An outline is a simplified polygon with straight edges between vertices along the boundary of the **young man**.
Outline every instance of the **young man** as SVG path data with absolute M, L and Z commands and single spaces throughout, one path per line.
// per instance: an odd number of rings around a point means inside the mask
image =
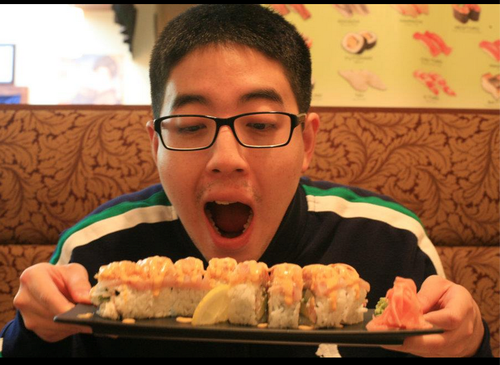
M 147 126 L 154 158 L 160 174 L 161 184 L 131 195 L 119 198 L 101 207 L 63 235 L 53 259 L 57 265 L 41 264 L 24 271 L 15 304 L 19 310 L 17 318 L 4 329 L 4 355 L 26 355 L 27 347 L 35 355 L 58 355 L 125 356 L 161 355 L 216 356 L 228 355 L 289 356 L 314 355 L 316 348 L 307 346 L 236 345 L 94 337 L 87 334 L 89 329 L 59 325 L 52 322 L 53 316 L 72 308 L 75 303 L 88 302 L 88 291 L 100 266 L 116 260 L 137 260 L 154 255 L 168 256 L 174 260 L 192 255 L 208 261 L 212 257 L 232 256 L 238 260 L 256 259 L 271 265 L 283 262 L 302 264 L 342 262 L 350 264 L 372 285 L 368 300 L 373 305 L 391 287 L 395 276 L 412 277 L 421 289 L 419 295 L 429 321 L 447 330 L 444 335 L 414 337 L 395 350 L 430 356 L 467 356 L 488 354 L 488 342 L 478 308 L 467 291 L 434 274 L 443 274 L 439 258 L 421 226 L 411 213 L 388 199 L 358 189 L 300 179 L 312 157 L 319 119 L 315 113 L 308 113 L 311 96 L 311 63 L 306 45 L 294 28 L 279 16 L 258 5 L 203 5 L 190 10 L 173 21 L 161 35 L 153 51 L 150 68 L 154 121 Z M 397 354 L 385 350 L 341 348 L 341 355 Z

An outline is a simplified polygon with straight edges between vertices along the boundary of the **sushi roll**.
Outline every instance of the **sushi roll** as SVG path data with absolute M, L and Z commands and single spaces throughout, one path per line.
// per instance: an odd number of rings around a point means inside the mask
M 265 316 L 267 299 L 266 293 L 266 289 L 269 276 L 268 271 L 268 266 L 264 263 L 251 260 L 238 263 L 235 269 L 230 276 L 229 284 L 230 288 L 228 294 L 229 298 L 228 317 L 229 322 L 233 324 L 255 326 L 259 324 Z
M 366 312 L 366 296 L 369 290 L 369 284 L 362 280 L 354 269 L 348 265 L 342 264 L 322 265 L 316 264 L 303 267 L 304 292 L 301 309 L 301 313 L 317 328 L 327 328 L 336 327 L 340 328 L 345 324 L 354 324 L 362 321 L 364 312 Z
M 466 4 L 469 10 L 469 19 L 473 21 L 478 21 L 480 17 L 481 9 L 481 7 L 477 4 Z
M 229 284 L 230 276 L 235 269 L 237 265 L 237 261 L 232 258 L 227 257 L 225 258 L 214 258 L 210 260 L 205 274 L 204 279 L 206 281 L 210 288 L 214 288 L 216 286 L 220 284 Z
M 455 19 L 464 24 L 468 22 L 469 18 L 469 10 L 466 6 L 458 4 L 452 4 L 453 10 L 453 14 L 455 18 Z
M 374 32 L 366 31 L 362 31 L 358 33 L 365 39 L 365 41 L 364 50 L 368 50 L 372 48 L 376 45 L 377 41 L 377 36 Z
M 343 310 L 345 307 L 345 295 L 338 295 L 339 288 L 338 277 L 335 271 L 331 266 L 316 264 L 305 266 L 303 270 L 304 291 L 301 312 L 316 328 L 335 327 L 341 327 Z
M 268 292 L 268 324 L 270 328 L 297 328 L 299 324 L 300 307 L 302 296 L 303 283 L 302 274 L 302 268 L 294 264 L 283 263 L 276 265 L 271 268 L 270 282 Z
M 370 289 L 369 283 L 362 279 L 357 272 L 352 266 L 345 264 L 331 264 L 330 266 L 335 270 L 339 278 L 339 284 L 346 289 L 346 302 L 342 317 L 342 324 L 355 324 L 363 321 L 363 315 L 367 311 L 366 307 L 367 301 L 366 297 Z
M 317 328 L 326 327 L 340 327 L 344 324 L 353 324 L 362 321 L 366 303 L 366 296 L 370 288 L 369 284 L 360 278 L 355 269 L 346 264 L 310 265 L 303 268 L 297 265 L 288 263 L 278 264 L 269 269 L 265 263 L 252 260 L 238 263 L 233 258 L 213 258 L 205 271 L 202 260 L 190 256 L 174 262 L 168 257 L 154 256 L 137 262 L 127 261 L 114 262 L 101 267 L 95 277 L 98 282 L 91 290 L 91 302 L 98 307 L 97 314 L 102 317 L 117 320 L 129 318 L 140 319 L 182 316 L 193 316 L 199 304 L 207 294 L 222 289 L 224 295 L 224 321 L 227 319 L 231 324 L 255 326 L 267 320 L 269 328 L 298 328 L 300 313 L 307 317 Z
M 171 286 L 175 277 L 174 263 L 167 257 L 156 256 L 136 262 L 126 261 L 114 262 L 101 267 L 95 277 L 98 281 L 97 285 L 92 288 L 90 294 L 92 303 L 98 307 L 97 314 L 105 318 L 117 319 L 130 318 L 150 318 L 165 317 L 169 315 L 172 299 Z
M 491 73 L 487 73 L 482 76 L 481 81 L 483 89 L 492 95 L 496 100 L 500 99 L 500 74 L 495 75 L 494 77 Z
M 210 289 L 209 283 L 204 278 L 205 272 L 203 262 L 199 259 L 192 257 L 189 257 L 176 261 L 174 265 L 175 277 L 172 286 L 172 296 L 170 312 L 170 316 L 192 316 L 197 306 Z
M 366 42 L 366 40 L 362 35 L 355 33 L 349 33 L 344 36 L 344 37 L 342 41 L 342 47 L 348 52 L 354 54 L 360 54 L 364 51 Z

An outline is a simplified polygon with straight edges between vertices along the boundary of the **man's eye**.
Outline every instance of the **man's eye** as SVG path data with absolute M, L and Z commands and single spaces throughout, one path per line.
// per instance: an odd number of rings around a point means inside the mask
M 247 126 L 249 128 L 252 130 L 259 131 L 268 131 L 274 129 L 275 129 L 275 125 L 271 123 L 248 123 Z
M 178 133 L 181 134 L 192 134 L 201 131 L 202 129 L 206 129 L 206 126 L 204 125 L 194 125 L 192 126 L 179 127 L 178 129 Z

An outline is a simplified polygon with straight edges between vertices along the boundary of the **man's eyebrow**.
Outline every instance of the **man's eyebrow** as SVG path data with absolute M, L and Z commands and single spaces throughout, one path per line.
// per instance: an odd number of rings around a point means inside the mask
M 280 104 L 280 107 L 284 105 L 283 99 L 279 93 L 273 89 L 269 88 L 270 89 L 257 89 L 249 92 L 240 97 L 240 103 L 244 104 L 253 100 L 265 100 Z M 170 109 L 175 110 L 184 106 L 191 104 L 208 105 L 209 101 L 203 96 L 198 94 L 178 94 L 175 98 Z
M 277 103 L 283 106 L 284 104 L 283 100 L 281 96 L 278 92 L 273 89 L 258 89 L 243 95 L 240 99 L 240 103 L 245 103 L 253 100 L 257 100 L 261 99 Z
M 181 94 L 177 96 L 176 96 L 171 106 L 172 110 L 175 110 L 189 104 L 196 104 L 207 105 L 208 103 L 207 99 L 201 95 L 193 94 Z

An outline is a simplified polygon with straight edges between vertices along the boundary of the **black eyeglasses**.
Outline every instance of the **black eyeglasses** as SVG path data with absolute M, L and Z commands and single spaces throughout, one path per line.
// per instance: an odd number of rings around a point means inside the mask
M 158 134 L 163 145 L 167 149 L 177 151 L 191 151 L 207 149 L 213 145 L 222 126 L 229 126 L 233 132 L 238 142 L 245 147 L 252 148 L 273 148 L 285 146 L 290 142 L 294 129 L 305 121 L 306 113 L 296 115 L 288 113 L 270 111 L 241 114 L 228 118 L 220 118 L 202 115 L 174 115 L 162 117 L 154 120 L 154 129 Z

